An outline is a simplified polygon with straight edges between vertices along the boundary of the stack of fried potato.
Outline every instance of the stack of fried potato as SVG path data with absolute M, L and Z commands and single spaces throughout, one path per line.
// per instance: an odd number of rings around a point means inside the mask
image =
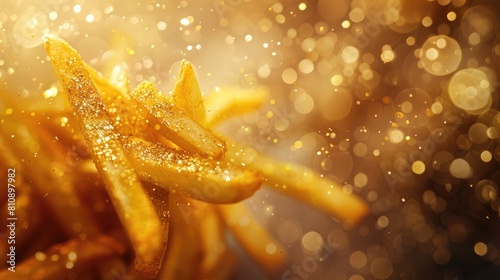
M 106 78 L 84 62 L 73 48 L 63 40 L 49 35 L 45 37 L 45 48 L 67 95 L 77 128 L 71 132 L 40 117 L 39 125 L 45 129 L 32 130 L 25 122 L 11 119 L 1 125 L 0 144 L 8 149 L 1 155 L 4 166 L 17 166 L 21 178 L 26 178 L 17 200 L 30 202 L 18 205 L 19 219 L 30 220 L 32 229 L 37 222 L 36 214 L 23 211 L 40 211 L 47 207 L 59 234 L 48 242 L 61 242 L 42 252 L 36 248 L 17 265 L 15 274 L 8 271 L 0 272 L 0 279 L 64 279 L 74 273 L 90 278 L 109 279 L 123 273 L 161 279 L 226 279 L 236 267 L 235 253 L 226 244 L 225 231 L 229 230 L 247 254 L 271 274 L 278 272 L 286 260 L 286 251 L 256 219 L 242 201 L 255 193 L 264 183 L 290 197 L 296 198 L 335 217 L 356 222 L 368 213 L 367 205 L 357 197 L 344 193 L 338 184 L 303 166 L 278 161 L 258 153 L 252 148 L 227 141 L 211 131 L 212 127 L 234 114 L 256 109 L 268 96 L 265 88 L 251 92 L 242 90 L 224 94 L 209 94 L 204 101 L 191 64 L 184 60 L 171 98 L 161 92 L 148 80 L 130 92 L 124 70 L 118 67 Z M 40 147 L 76 141 L 88 151 L 88 159 L 79 161 L 73 170 L 66 170 L 56 163 L 68 161 L 63 153 L 46 153 Z M 36 232 L 24 229 L 17 237 L 24 242 Z M 106 204 L 102 185 L 113 206 Z M 129 265 L 131 257 L 135 260 L 133 268 Z M 16 135 L 16 139 L 9 139 L 8 135 Z M 115 215 L 121 223 L 114 223 Z M 53 231 L 48 230 L 44 234 L 51 235 Z

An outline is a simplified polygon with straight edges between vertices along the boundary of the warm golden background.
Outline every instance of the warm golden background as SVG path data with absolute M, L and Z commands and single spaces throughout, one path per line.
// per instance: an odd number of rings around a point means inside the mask
M 147 79 L 166 92 L 172 89 L 181 59 L 186 58 L 194 64 L 203 93 L 208 94 L 223 86 L 252 88 L 264 85 L 270 88 L 271 98 L 261 110 L 232 120 L 219 130 L 277 158 L 302 163 L 343 184 L 345 192 L 358 194 L 370 204 L 371 216 L 360 224 L 342 223 L 291 199 L 267 190 L 260 191 L 247 202 L 256 215 L 290 251 L 291 259 L 278 278 L 285 279 L 427 279 L 492 279 L 500 273 L 500 223 L 499 219 L 500 149 L 500 116 L 498 100 L 500 57 L 500 1 L 447 0 L 427 1 L 392 0 L 384 1 L 355 0 L 283 1 L 270 0 L 148 1 L 72 1 L 68 0 L 30 1 L 0 0 L 0 118 L 14 114 L 29 119 L 47 108 L 58 109 L 61 92 L 55 90 L 56 78 L 42 45 L 42 36 L 47 33 L 56 34 L 71 43 L 91 66 L 105 72 L 119 62 L 127 69 L 132 87 Z M 264 278 L 252 262 L 242 262 L 234 279 Z M 310 261 L 318 247 L 325 260 Z M 79 150 L 68 146 L 68 156 Z

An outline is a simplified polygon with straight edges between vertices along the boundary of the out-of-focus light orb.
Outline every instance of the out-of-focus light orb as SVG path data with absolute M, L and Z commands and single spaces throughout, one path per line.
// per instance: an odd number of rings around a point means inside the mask
M 389 129 L 388 132 L 388 138 L 391 143 L 396 144 L 400 143 L 405 139 L 405 135 L 404 134 L 401 130 L 397 129 L 393 128 L 395 129 Z
M 353 100 L 352 96 L 350 92 L 342 88 L 336 88 L 331 92 L 327 92 L 319 96 L 320 100 L 318 104 L 323 117 L 327 120 L 331 121 L 338 120 L 342 119 L 348 115 L 351 110 L 352 106 Z
M 434 102 L 431 106 L 431 110 L 433 114 L 438 115 L 436 114 L 441 114 L 443 110 L 443 106 L 441 102 Z
M 420 54 L 420 64 L 427 72 L 433 75 L 440 76 L 448 75 L 457 69 L 462 59 L 462 52 L 458 43 L 454 39 L 444 35 L 430 37 L 423 45 Z
M 352 22 L 358 23 L 364 20 L 365 16 L 363 9 L 359 8 L 355 8 L 351 10 L 349 14 L 349 17 Z
M 349 262 L 353 268 L 360 269 L 366 266 L 368 260 L 366 254 L 361 251 L 356 251 L 352 253 L 349 258 Z
M 390 260 L 386 258 L 382 257 L 379 257 L 374 260 L 373 261 L 370 266 L 370 271 L 375 279 L 388 279 L 392 274 L 394 269 L 392 264 Z
M 498 188 L 497 184 L 492 181 L 485 179 L 480 181 L 476 184 L 476 185 L 474 189 L 476 198 L 481 202 L 484 203 L 489 203 L 497 199 L 498 195 Z
M 279 224 L 277 233 L 280 240 L 284 242 L 286 244 L 290 244 L 294 243 L 298 241 L 302 235 L 302 229 L 301 224 L 294 220 L 285 220 Z
M 477 242 L 474 246 L 474 251 L 478 256 L 482 256 L 481 257 L 486 255 L 488 251 L 488 248 L 486 244 L 482 242 Z
M 470 178 L 472 175 L 472 170 L 468 162 L 465 160 L 461 158 L 456 158 L 458 159 L 454 159 L 450 165 L 449 170 L 451 175 L 456 178 L 465 179 Z
M 319 233 L 314 231 L 310 231 L 303 235 L 301 242 L 304 250 L 309 252 L 311 253 L 318 252 L 323 246 L 324 242 L 323 238 Z
M 491 152 L 486 150 L 482 152 L 481 151 L 480 157 L 483 162 L 490 162 L 492 160 L 493 156 Z
M 485 72 L 479 69 L 472 68 L 468 68 L 459 71 L 451 79 L 448 86 L 448 93 L 451 100 L 455 106 L 464 110 L 471 114 L 481 114 L 490 108 L 492 103 L 491 90 L 492 92 L 491 84 Z
M 425 163 L 419 160 L 413 162 L 412 167 L 412 171 L 416 174 L 420 175 L 424 173 L 426 168 Z
M 359 57 L 359 51 L 356 47 L 352 46 L 347 46 L 342 50 L 341 55 L 342 60 L 347 64 L 351 64 L 356 63 Z
M 301 73 L 307 74 L 311 73 L 314 69 L 314 65 L 312 61 L 308 59 L 303 59 L 299 64 L 299 68 Z
M 28 11 L 19 17 L 15 23 L 12 34 L 16 42 L 21 46 L 27 48 L 33 48 L 39 46 L 43 40 L 43 36 L 49 32 L 49 27 L 48 18 L 45 14 L 40 12 L 33 9 L 28 9 Z
M 292 84 L 296 82 L 297 78 L 297 73 L 294 69 L 290 68 L 286 68 L 282 73 L 282 80 L 287 84 Z

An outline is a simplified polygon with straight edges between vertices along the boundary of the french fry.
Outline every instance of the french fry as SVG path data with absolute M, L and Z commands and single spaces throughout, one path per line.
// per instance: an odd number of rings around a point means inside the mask
M 63 86 L 66 90 L 72 108 L 81 130 L 91 150 L 92 157 L 101 176 L 106 184 L 107 191 L 116 209 L 121 222 L 127 232 L 136 253 L 136 257 L 146 262 L 154 262 L 154 257 L 161 248 L 161 235 L 160 222 L 151 204 L 143 190 L 138 178 L 127 160 L 104 106 L 99 94 L 91 79 L 89 74 L 77 52 L 63 40 L 50 36 L 46 36 L 44 42 L 47 52 Z
M 146 277 L 153 278 L 157 275 L 160 270 L 167 247 L 167 245 L 169 234 L 170 214 L 169 207 L 169 192 L 165 189 L 147 183 L 143 185 L 145 190 L 147 194 L 150 198 L 156 213 L 160 219 L 161 225 L 161 239 L 163 243 L 160 251 L 158 251 L 152 262 L 143 262 L 142 259 L 136 258 L 135 263 L 136 270 Z
M 185 214 L 181 211 L 187 211 L 179 206 L 181 205 L 191 205 L 191 199 L 174 194 L 170 194 L 169 199 L 172 229 L 168 243 L 167 254 L 162 269 L 159 274 L 158 279 L 195 279 L 197 272 L 194 268 L 198 267 L 202 259 L 202 254 L 199 225 L 202 221 L 198 219 L 197 215 L 191 215 L 189 220 L 185 220 Z
M 269 96 L 269 90 L 265 87 L 262 86 L 255 89 L 243 89 L 235 87 L 231 87 L 217 88 L 206 97 L 205 104 L 205 108 L 207 109 L 206 120 L 207 127 L 212 127 L 230 117 L 255 110 L 263 104 Z
M 0 141 L 9 146 L 11 151 L 15 152 L 17 157 L 24 160 L 24 164 L 19 163 L 14 165 L 21 172 L 27 177 L 31 178 L 35 183 L 33 186 L 39 197 L 43 197 L 55 218 L 61 223 L 64 231 L 68 236 L 77 237 L 82 233 L 93 234 L 98 231 L 96 224 L 93 221 L 91 213 L 86 209 L 70 203 L 77 195 L 75 188 L 68 179 L 68 176 L 58 163 L 51 158 L 50 155 L 55 155 L 58 151 L 51 153 L 40 149 L 41 142 L 39 135 L 34 135 L 32 129 L 30 129 L 24 124 L 19 123 L 9 118 L 0 128 Z M 41 165 L 46 168 L 50 168 L 51 172 L 40 172 Z M 15 136 L 7 140 L 1 136 L 6 134 Z M 75 224 L 84 225 L 75 229 Z M 46 148 L 50 150 L 50 146 Z M 67 175 L 63 179 L 63 175 Z
M 199 123 L 203 123 L 205 120 L 205 109 L 204 105 L 201 91 L 191 63 L 187 60 L 183 59 L 180 66 L 179 75 L 175 84 L 173 92 L 173 102 L 178 106 L 183 109 L 183 111 L 191 117 L 191 118 Z
M 103 235 L 99 235 L 81 242 L 77 237 L 63 244 L 59 244 L 55 245 L 46 251 L 35 254 L 35 256 L 25 260 L 15 267 L 15 273 L 7 270 L 0 272 L 0 279 L 8 280 L 21 279 L 31 279 L 35 280 L 50 279 L 67 279 L 72 274 L 86 271 L 90 268 L 98 265 L 103 261 L 112 257 L 119 256 L 125 252 L 125 248 L 110 237 Z
M 285 264 L 287 258 L 286 251 L 280 243 L 272 236 L 269 233 L 255 218 L 244 203 L 240 202 L 235 204 L 227 205 L 219 205 L 218 208 L 226 224 L 231 230 L 234 236 L 245 250 L 247 254 L 261 266 L 271 273 L 276 273 L 281 266 Z
M 260 172 L 267 180 L 267 185 L 288 196 L 292 197 L 321 210 L 337 218 L 357 222 L 368 214 L 368 205 L 362 200 L 356 196 L 344 193 L 341 186 L 333 180 L 323 177 L 311 169 L 296 163 L 287 163 L 259 154 L 251 148 L 232 145 L 226 157 L 228 159 L 232 159 Z
M 122 77 L 125 74 L 120 72 L 119 68 L 113 68 L 117 69 L 111 78 L 115 79 L 118 85 L 113 85 L 112 82 L 106 79 L 96 70 L 85 63 L 87 70 L 99 93 L 114 127 L 116 132 L 124 136 L 135 136 L 142 137 L 149 140 L 153 140 L 154 138 L 151 127 L 150 126 L 154 127 L 158 122 L 136 103 L 132 100 L 127 87 L 123 83 L 122 79 L 127 79 Z
M 223 263 L 228 249 L 224 239 L 224 232 L 222 222 L 216 208 L 212 205 L 207 205 L 203 210 L 203 223 L 200 224 L 200 231 L 204 233 L 201 236 L 202 241 L 203 257 L 200 269 L 200 277 L 207 279 L 222 267 L 227 265 Z
M 148 110 L 150 114 L 159 120 L 160 124 L 159 132 L 167 138 L 184 149 L 188 151 L 211 157 L 215 159 L 221 158 L 224 154 L 226 149 L 224 141 L 220 139 L 191 118 L 177 106 L 167 100 L 163 93 L 158 91 L 154 85 L 148 81 L 144 81 L 133 91 L 132 96 L 136 101 Z
M 195 199 L 213 203 L 233 203 L 244 199 L 252 195 L 260 186 L 262 181 L 260 176 L 254 172 L 227 165 L 219 165 L 210 160 L 205 159 L 196 155 L 169 148 L 159 144 L 152 143 L 136 137 L 127 137 L 122 139 L 124 151 L 139 177 L 143 180 L 165 188 L 172 191 L 177 191 L 182 194 Z

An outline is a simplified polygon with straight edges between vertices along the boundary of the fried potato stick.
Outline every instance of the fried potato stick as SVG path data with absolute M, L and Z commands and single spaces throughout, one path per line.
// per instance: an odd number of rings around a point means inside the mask
M 99 94 L 90 77 L 78 53 L 63 40 L 50 36 L 46 36 L 44 42 L 45 47 L 58 76 L 67 94 L 74 113 L 91 150 L 92 157 L 100 174 L 105 182 L 105 186 L 135 250 L 136 257 L 148 262 L 153 261 L 156 254 L 162 247 L 160 222 L 149 200 L 144 192 L 137 176 L 127 160 L 116 133 L 107 114 Z
M 219 160 L 224 154 L 226 149 L 224 141 L 213 134 L 191 118 L 177 106 L 167 100 L 167 97 L 161 92 L 149 81 L 144 81 L 133 91 L 132 96 L 137 102 L 147 109 L 150 114 L 159 120 L 160 124 L 159 132 L 171 141 L 188 151 L 200 154 L 204 156 L 209 156 Z
M 202 253 L 199 227 L 202 222 L 197 215 L 189 215 L 190 219 L 185 219 L 186 213 L 181 212 L 189 210 L 179 206 L 184 205 L 191 205 L 191 199 L 171 193 L 169 197 L 169 202 L 171 213 L 171 231 L 168 243 L 167 253 L 161 270 L 159 274 L 158 279 L 186 280 L 195 278 L 197 272 L 195 268 L 199 267 L 202 257 Z M 192 211 L 198 211 L 194 209 Z
M 368 205 L 358 197 L 354 195 L 344 193 L 341 186 L 333 180 L 321 176 L 313 170 L 297 163 L 290 163 L 284 162 L 259 154 L 251 148 L 232 145 L 228 153 L 227 158 L 231 158 L 263 174 L 267 180 L 267 184 L 281 193 L 304 202 L 325 212 L 337 218 L 357 222 L 368 214 Z
M 98 231 L 97 226 L 93 221 L 91 213 L 86 209 L 70 203 L 78 196 L 74 186 L 68 178 L 69 175 L 61 168 L 59 162 L 55 161 L 50 155 L 50 147 L 46 148 L 46 151 L 41 150 L 39 135 L 33 135 L 33 129 L 29 129 L 25 124 L 12 120 L 7 120 L 0 128 L 0 142 L 6 143 L 19 159 L 23 159 L 24 163 L 15 164 L 16 172 L 22 173 L 24 177 L 30 178 L 36 183 L 32 185 L 36 191 L 38 196 L 42 197 L 54 216 L 61 224 L 66 234 L 72 237 L 77 237 L 82 233 L 93 234 Z M 49 168 L 50 172 L 40 172 L 41 167 Z M 77 230 L 73 225 L 78 224 L 84 225 L 81 229 Z M 6 134 L 15 136 L 5 139 L 1 136 Z
M 143 180 L 198 200 L 214 203 L 233 203 L 249 197 L 260 187 L 262 181 L 260 176 L 254 172 L 228 165 L 219 165 L 211 161 L 196 155 L 166 147 L 158 143 L 152 143 L 136 137 L 124 137 L 122 141 L 125 153 L 138 175 Z
M 204 279 L 209 279 L 211 275 L 216 275 L 218 270 L 222 267 L 224 267 L 228 264 L 222 262 L 225 260 L 226 253 L 229 249 L 227 247 L 224 238 L 223 224 L 216 208 L 212 205 L 208 205 L 203 208 L 203 218 L 202 216 L 203 223 L 200 224 L 200 230 L 203 234 L 201 236 L 202 241 L 203 257 L 200 269 L 200 277 Z
M 122 245 L 106 235 L 99 235 L 83 241 L 76 238 L 62 244 L 55 245 L 46 251 L 35 254 L 35 256 L 25 260 L 15 268 L 15 273 L 7 270 L 0 272 L 0 278 L 5 280 L 26 279 L 40 280 L 45 279 L 67 279 L 71 274 L 83 272 L 87 271 L 91 267 L 96 266 L 107 259 L 121 255 L 126 251 Z
M 167 244 L 169 235 L 170 213 L 169 208 L 169 193 L 166 189 L 159 187 L 153 185 L 148 183 L 142 184 L 147 194 L 150 198 L 154 208 L 160 220 L 161 224 L 161 237 L 162 243 L 161 249 L 156 254 L 152 262 L 145 262 L 138 258 L 136 260 L 135 266 L 137 271 L 141 272 L 141 274 L 147 277 L 152 278 L 156 277 L 161 268 L 163 261 L 164 256 L 167 248 Z
M 243 89 L 235 87 L 231 87 L 217 88 L 206 97 L 205 104 L 205 108 L 207 109 L 206 120 L 207 127 L 212 127 L 226 119 L 246 112 L 250 112 L 255 110 L 262 105 L 269 96 L 269 90 L 265 87 L 262 86 L 255 89 Z
M 224 221 L 234 234 L 234 236 L 245 250 L 249 256 L 268 271 L 272 273 L 277 272 L 282 265 L 286 263 L 286 251 L 283 247 L 256 219 L 243 202 L 229 205 L 219 205 L 218 208 L 219 209 Z
M 183 59 L 180 66 L 179 75 L 175 84 L 173 92 L 173 102 L 177 105 L 194 120 L 202 124 L 205 120 L 205 109 L 204 105 L 201 91 L 191 63 L 187 60 Z

